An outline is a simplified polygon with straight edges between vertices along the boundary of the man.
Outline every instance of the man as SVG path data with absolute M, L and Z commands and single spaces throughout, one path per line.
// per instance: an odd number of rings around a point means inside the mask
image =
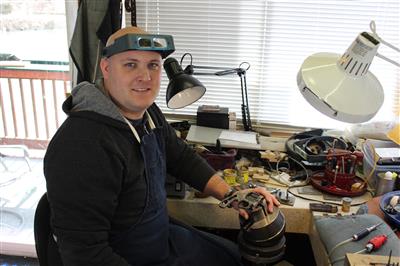
M 169 221 L 166 206 L 165 178 L 167 172 L 183 180 L 195 188 L 221 200 L 231 189 L 201 157 L 177 137 L 154 102 L 160 88 L 162 59 L 174 51 L 172 36 L 153 36 L 136 27 L 128 27 L 118 31 L 109 38 L 100 65 L 104 79 L 96 84 L 84 82 L 73 89 L 72 94 L 63 104 L 63 110 L 69 115 L 50 143 L 43 163 L 51 212 L 51 224 L 64 265 L 203 265 L 241 265 L 236 246 L 227 241 Z M 270 211 L 279 202 L 264 189 L 258 188 L 255 190 L 265 196 Z

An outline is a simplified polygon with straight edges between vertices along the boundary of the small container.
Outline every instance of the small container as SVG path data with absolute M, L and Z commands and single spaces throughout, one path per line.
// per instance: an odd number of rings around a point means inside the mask
M 345 197 L 343 198 L 342 199 L 342 212 L 349 212 L 350 210 L 352 199 L 349 197 Z
M 387 173 L 379 173 L 378 176 L 378 182 L 376 190 L 375 196 L 379 196 L 387 193 L 393 191 L 395 183 L 395 177 L 396 175 L 389 171 L 385 172 Z
M 241 184 L 243 184 L 248 183 L 249 179 L 249 171 L 247 170 L 239 170 L 238 173 L 238 177 L 237 175 L 238 179 L 237 182 Z
M 396 164 L 390 165 L 382 165 L 375 163 L 375 159 L 374 159 L 376 155 L 374 151 L 374 148 L 394 147 L 393 142 L 389 141 L 380 141 L 374 142 L 376 141 L 367 140 L 361 149 L 364 154 L 363 161 L 363 171 L 365 178 L 370 177 L 368 180 L 373 188 L 378 189 L 379 175 L 381 175 L 388 171 L 400 173 L 400 165 Z
M 236 181 L 237 173 L 235 169 L 225 169 L 223 172 L 224 179 L 227 183 L 227 184 L 231 185 L 231 186 L 236 184 Z

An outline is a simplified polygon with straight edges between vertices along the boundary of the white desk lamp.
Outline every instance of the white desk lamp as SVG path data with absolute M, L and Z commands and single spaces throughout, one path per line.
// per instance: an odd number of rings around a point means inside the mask
M 358 35 L 356 39 L 342 56 L 332 53 L 317 53 L 312 55 L 305 59 L 298 73 L 297 78 L 298 87 L 305 98 L 312 106 L 324 114 L 330 117 L 344 122 L 355 123 L 360 123 L 370 120 L 378 111 L 383 104 L 384 96 L 383 90 L 379 80 L 368 70 L 375 55 L 398 66 L 399 64 L 377 53 L 378 46 L 382 43 L 399 52 L 399 49 L 384 41 L 376 34 L 374 21 L 371 21 L 370 26 L 373 34 L 365 32 Z

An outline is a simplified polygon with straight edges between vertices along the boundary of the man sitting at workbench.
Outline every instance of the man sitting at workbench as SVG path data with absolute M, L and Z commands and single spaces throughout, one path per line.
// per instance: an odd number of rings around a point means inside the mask
M 73 89 L 72 94 L 62 105 L 68 117 L 56 133 L 48 147 L 44 162 L 44 169 L 51 212 L 51 222 L 64 265 L 106 265 L 213 265 L 224 266 L 241 265 L 241 259 L 236 246 L 215 236 L 211 236 L 191 228 L 170 223 L 166 206 L 165 180 L 167 172 L 181 179 L 197 189 L 220 200 L 230 194 L 230 187 L 208 164 L 177 136 L 154 102 L 160 90 L 162 59 L 174 51 L 172 36 L 150 34 L 137 27 L 128 27 L 118 31 L 109 37 L 100 65 L 104 78 L 95 84 L 83 82 Z M 263 188 L 253 189 L 265 197 L 270 212 L 279 202 Z M 245 217 L 247 212 L 241 212 Z

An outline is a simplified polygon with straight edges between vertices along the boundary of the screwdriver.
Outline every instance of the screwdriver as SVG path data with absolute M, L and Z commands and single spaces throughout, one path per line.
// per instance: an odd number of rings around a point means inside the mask
M 352 241 L 357 241 L 363 238 L 369 234 L 371 232 L 377 229 L 377 227 L 383 223 L 384 222 L 381 222 L 377 224 L 366 228 L 355 234 L 350 238 L 343 241 L 334 246 L 328 254 L 329 257 L 332 257 L 331 256 L 336 249 L 341 246 Z
M 383 223 L 384 222 L 381 222 L 377 224 L 370 227 L 368 227 L 364 229 L 358 233 L 357 233 L 352 236 L 352 240 L 355 241 L 357 241 L 365 237 L 366 236 L 371 232 L 377 229 L 377 227 Z
M 377 250 L 381 247 L 383 246 L 387 239 L 387 236 L 383 234 L 382 235 L 378 235 L 369 240 L 364 249 L 363 249 L 359 251 L 353 253 L 356 254 L 357 254 L 365 252 L 371 253 L 373 251 Z M 333 265 L 337 262 L 346 258 L 343 256 L 331 262 L 331 265 Z
M 386 242 L 387 238 L 387 236 L 383 234 L 382 235 L 378 235 L 374 237 L 370 240 L 368 242 L 365 248 L 365 252 L 366 251 L 369 253 L 380 248 Z

